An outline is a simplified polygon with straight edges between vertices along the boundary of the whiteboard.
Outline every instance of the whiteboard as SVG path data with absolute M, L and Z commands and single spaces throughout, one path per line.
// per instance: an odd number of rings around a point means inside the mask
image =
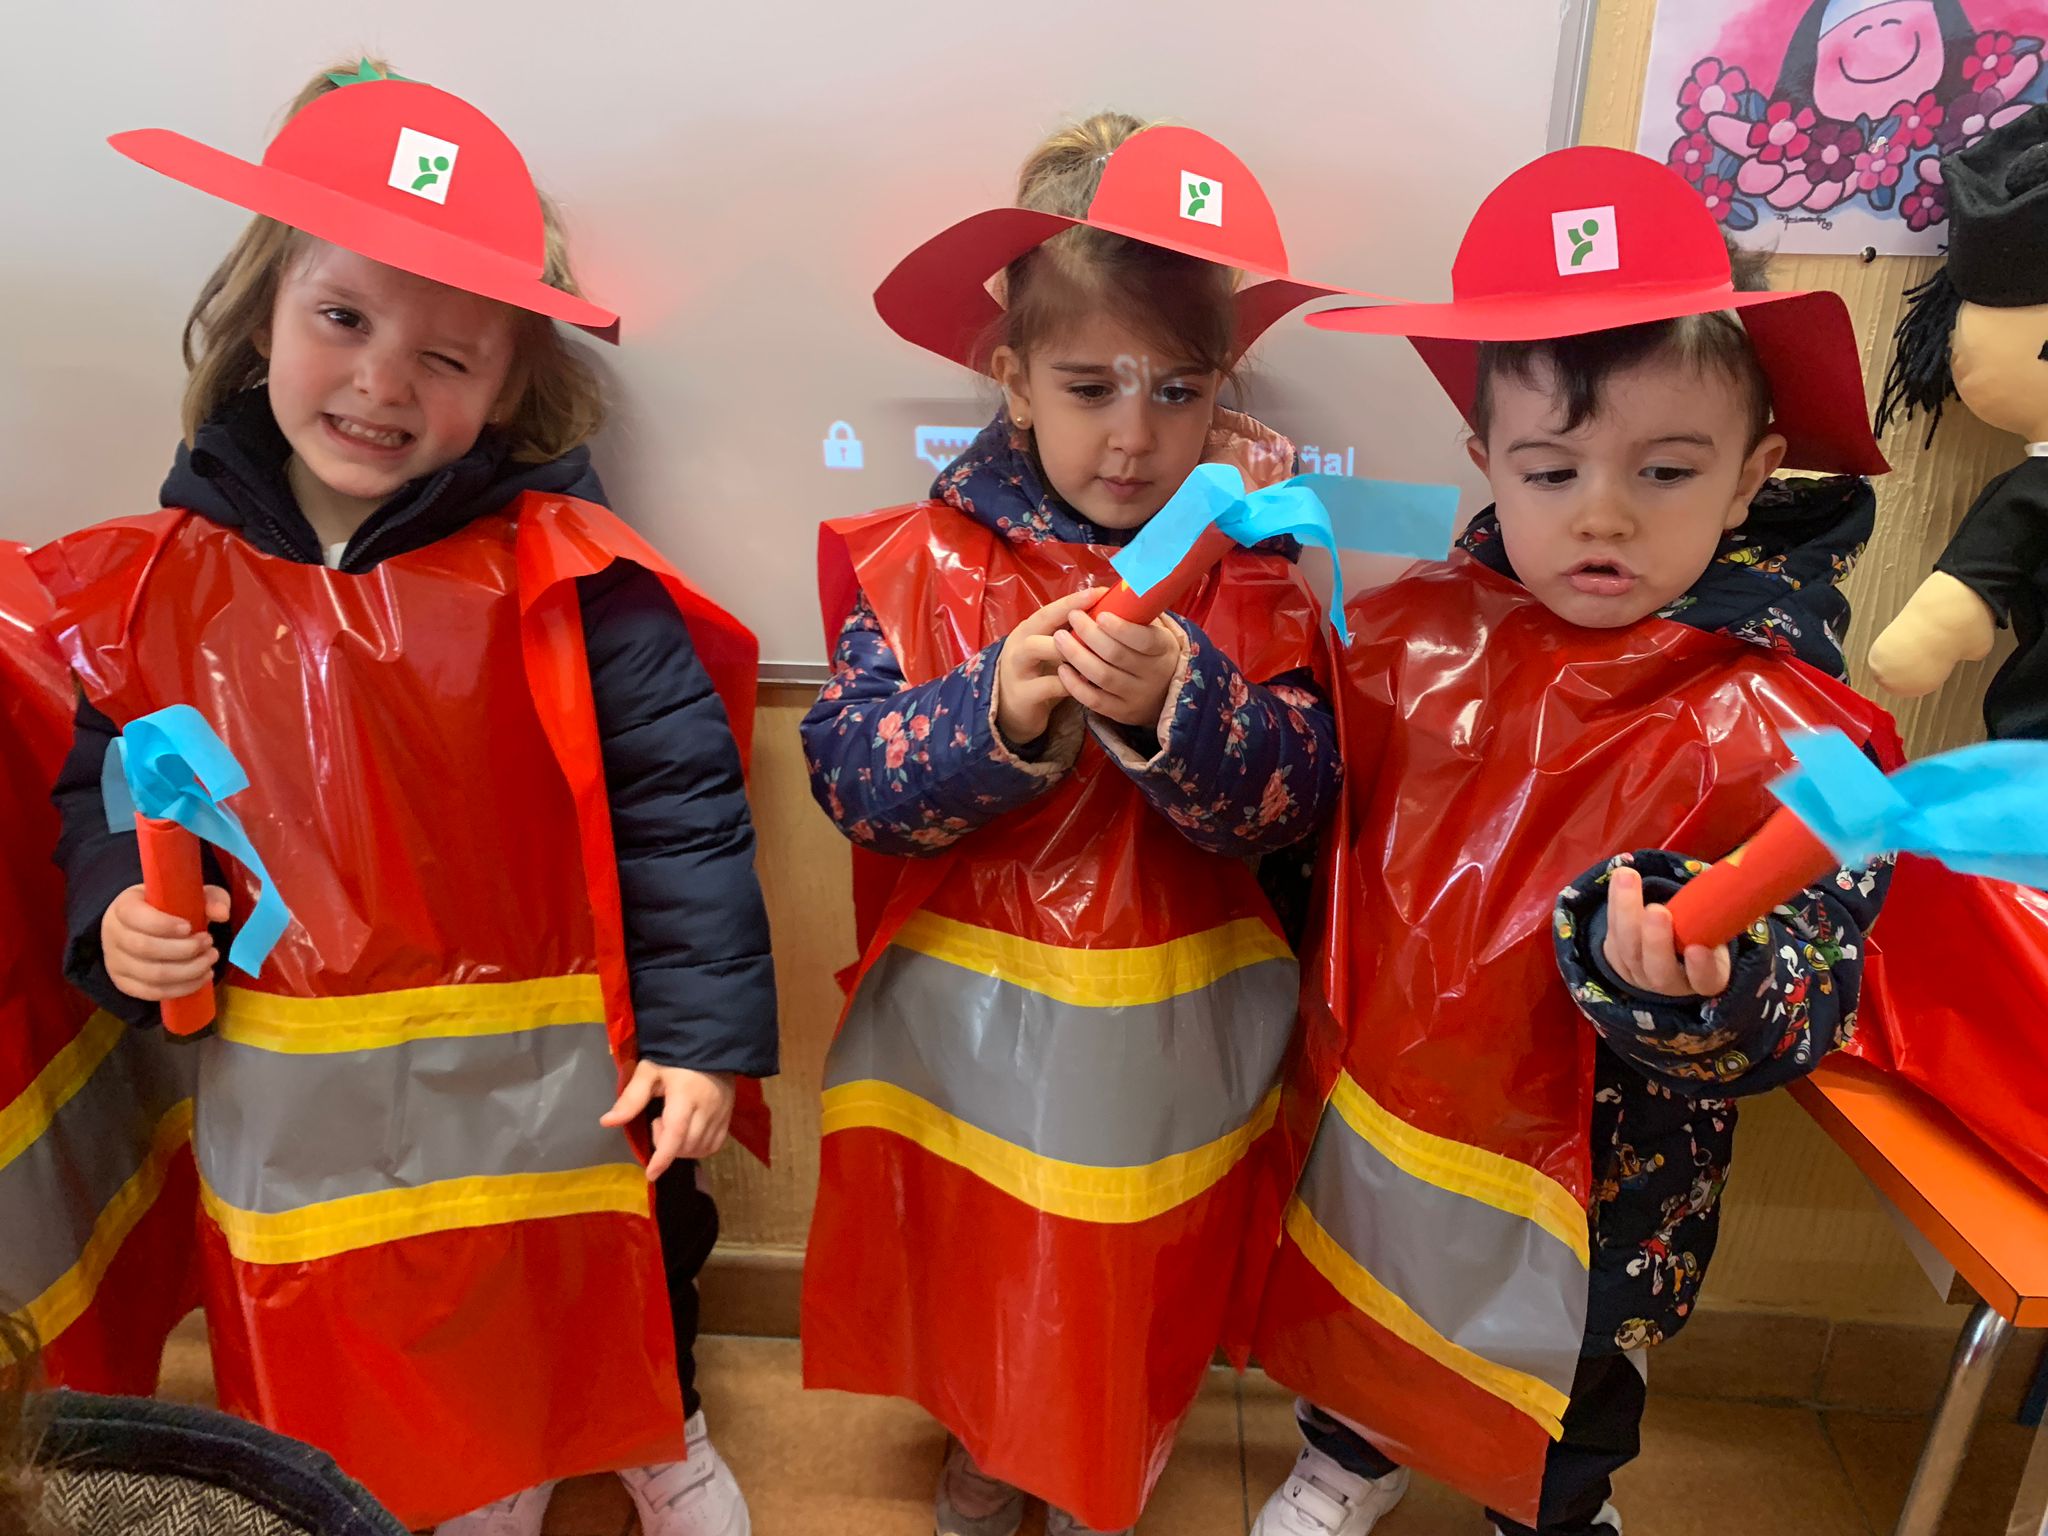
M 367 52 L 475 102 L 505 127 L 566 213 L 584 289 L 623 315 L 624 345 L 601 352 L 615 413 L 594 451 L 617 510 L 753 629 L 783 676 L 809 673 L 824 653 L 814 598 L 816 523 L 921 497 L 943 457 L 993 413 L 994 387 L 895 338 L 875 315 L 869 294 L 899 256 L 947 223 L 1011 199 L 1016 168 L 1048 128 L 1104 106 L 1201 127 L 1246 160 L 1273 200 L 1297 275 L 1403 296 L 1439 298 L 1469 213 L 1508 171 L 1572 136 L 1590 28 L 1590 0 L 1272 0 L 1260 7 L 1167 0 L 1032 0 L 987 7 L 937 0 L 873 4 L 592 0 L 355 0 L 347 8 L 279 0 L 80 0 L 16 12 L 1 116 L 11 185 L 0 267 L 0 445 L 8 469 L 0 535 L 36 543 L 104 518 L 150 511 L 176 442 L 182 317 L 247 215 L 125 161 L 102 142 L 124 128 L 169 127 L 254 160 L 298 87 L 315 69 Z M 1403 342 L 1315 332 L 1284 320 L 1254 352 L 1247 405 L 1333 470 L 1484 488 L 1465 462 L 1457 416 Z M 828 467 L 825 441 L 840 421 L 859 439 L 861 468 Z

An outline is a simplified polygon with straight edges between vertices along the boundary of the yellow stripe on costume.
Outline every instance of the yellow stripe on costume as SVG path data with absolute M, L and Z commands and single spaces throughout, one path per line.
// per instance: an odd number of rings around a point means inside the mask
M 1297 1198 L 1288 1209 L 1285 1229 L 1310 1263 L 1354 1308 L 1449 1371 L 1513 1407 L 1543 1427 L 1554 1441 L 1562 1436 L 1562 1416 L 1568 1403 L 1567 1394 L 1534 1376 L 1496 1364 L 1447 1339 L 1360 1264 L 1324 1230 L 1306 1206 Z
M 892 938 L 891 943 L 1069 1004 L 1093 1007 L 1140 1006 L 1164 1002 L 1211 985 L 1228 974 L 1262 961 L 1295 959 L 1284 940 L 1259 919 L 1241 919 L 1205 932 L 1150 946 L 1122 948 L 1071 948 L 1040 943 L 920 911 L 907 920 Z
M 1331 1104 L 1355 1133 L 1405 1173 L 1424 1182 L 1532 1222 L 1567 1246 L 1582 1266 L 1590 1266 L 1587 1212 L 1561 1184 L 1526 1164 L 1474 1146 L 1419 1130 L 1383 1108 L 1346 1072 L 1332 1091 Z
M 578 974 L 518 982 L 448 985 L 330 998 L 285 997 L 233 987 L 222 989 L 217 1029 L 220 1037 L 234 1044 L 285 1054 L 322 1054 L 379 1049 L 419 1039 L 490 1036 L 563 1025 L 603 1023 L 606 1016 L 599 977 Z
M 1165 1214 L 1210 1189 L 1240 1163 L 1253 1142 L 1275 1122 L 1279 1090 L 1269 1093 L 1249 1122 L 1213 1142 L 1144 1166 L 1117 1168 L 1082 1165 L 1043 1156 L 980 1129 L 894 1084 L 868 1078 L 828 1089 L 823 1095 L 822 1134 L 865 1128 L 891 1131 L 973 1174 L 1012 1197 L 1050 1215 L 1107 1224 L 1130 1224 Z
M 252 1264 L 304 1263 L 379 1244 L 440 1232 L 590 1213 L 650 1214 L 649 1185 L 637 1162 L 552 1173 L 473 1176 L 343 1197 L 279 1213 L 259 1213 L 227 1205 L 202 1178 L 201 1198 L 204 1209 L 223 1233 L 232 1256 Z
M 56 1115 L 84 1086 L 122 1038 L 127 1027 L 107 1012 L 97 1011 L 86 1022 L 77 1035 L 58 1051 L 22 1092 L 0 1109 L 0 1168 L 12 1162 L 45 1134 Z
M 172 1106 L 158 1123 L 145 1160 L 99 1212 L 78 1260 L 20 1313 L 43 1341 L 52 1341 L 81 1316 L 91 1302 L 119 1250 L 162 1192 L 172 1158 L 191 1140 L 194 1104 L 189 1098 Z

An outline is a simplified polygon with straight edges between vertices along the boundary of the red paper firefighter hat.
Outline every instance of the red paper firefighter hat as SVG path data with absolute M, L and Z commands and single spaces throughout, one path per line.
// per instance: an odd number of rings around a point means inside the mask
M 1889 468 L 1871 433 L 1859 347 L 1846 304 L 1833 292 L 1737 292 L 1725 242 L 1708 208 L 1680 176 L 1648 157 L 1609 148 L 1581 147 L 1550 153 L 1511 175 L 1485 200 L 1469 226 L 1453 266 L 1451 302 L 1324 310 L 1306 318 L 1319 328 L 1408 337 L 1469 423 L 1476 389 L 1478 342 L 1544 340 L 1715 311 L 1737 311 L 1771 385 L 1777 431 L 1788 440 L 1786 468 L 1875 475 Z
M 186 184 L 388 266 L 566 322 L 616 341 L 617 315 L 543 282 L 545 235 L 540 200 L 525 162 L 508 137 L 484 113 L 450 93 L 413 81 L 379 76 L 366 63 L 357 77 L 336 76 L 342 87 L 315 99 L 288 120 L 256 165 L 163 128 L 123 132 L 108 141 L 125 156 Z
M 876 308 L 891 329 L 908 341 L 969 367 L 983 366 L 976 350 L 1002 310 L 986 285 L 1012 261 L 1079 224 L 1269 279 L 1239 291 L 1236 345 L 1239 353 L 1285 313 L 1314 298 L 1355 291 L 1293 279 L 1276 217 L 1261 186 L 1238 158 L 1217 141 L 1188 127 L 1154 126 L 1134 134 L 1109 155 L 1085 219 L 1015 207 L 984 210 L 948 228 L 903 258 L 875 292 Z

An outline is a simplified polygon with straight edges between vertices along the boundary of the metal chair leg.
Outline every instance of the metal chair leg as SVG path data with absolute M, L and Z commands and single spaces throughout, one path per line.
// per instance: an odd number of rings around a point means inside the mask
M 1961 1333 L 1953 1359 L 1949 1379 L 1938 1406 L 1909 1491 L 1893 1536 L 1936 1536 L 1948 1502 L 1956 1484 L 1998 1360 L 2013 1331 L 2011 1325 L 1990 1306 L 1980 1303 L 1972 1312 Z

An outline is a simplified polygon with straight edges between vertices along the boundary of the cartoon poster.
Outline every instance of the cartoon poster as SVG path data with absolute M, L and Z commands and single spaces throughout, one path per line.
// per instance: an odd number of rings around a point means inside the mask
M 2048 33 L 2048 0 L 1660 0 L 1637 148 L 1685 174 L 1722 223 L 1745 244 L 1790 253 L 1916 254 L 1938 251 L 1945 244 L 1947 207 L 1939 159 L 2048 98 L 2041 53 Z

